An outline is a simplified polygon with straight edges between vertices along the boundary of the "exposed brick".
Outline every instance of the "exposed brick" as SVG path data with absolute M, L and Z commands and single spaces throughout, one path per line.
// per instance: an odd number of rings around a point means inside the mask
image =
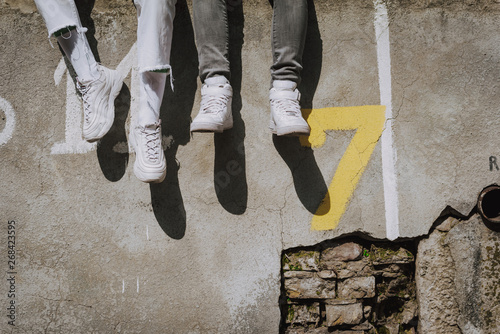
M 372 260 L 374 265 L 387 264 L 402 264 L 414 262 L 414 258 L 413 254 L 406 249 L 402 247 L 393 245 L 386 245 L 378 247 L 372 244 L 370 251 L 370 257 Z
M 329 332 L 327 327 L 310 328 L 296 327 L 289 327 L 285 332 L 285 334 L 331 334 L 333 333 Z
M 318 272 L 318 277 L 326 279 L 336 278 L 337 276 L 335 272 L 331 270 L 326 270 Z
M 320 270 L 330 270 L 336 272 L 338 279 L 343 279 L 358 276 L 368 276 L 372 274 L 373 270 L 370 259 L 365 257 L 360 260 L 356 261 L 343 262 L 343 261 L 320 259 Z
M 318 271 L 318 266 L 320 254 L 318 251 L 306 251 L 300 250 L 302 251 L 284 253 L 283 258 L 283 270 L 286 271 L 290 270 L 303 271 Z
M 333 261 L 351 261 L 358 260 L 362 257 L 363 248 L 358 244 L 353 242 L 349 242 L 332 247 L 326 249 L 322 251 L 321 256 L 321 260 L 326 262 Z
M 288 305 L 288 310 L 287 323 L 307 325 L 309 323 L 313 323 L 317 324 L 320 320 L 320 303 L 314 303 L 309 305 Z
M 285 271 L 283 274 L 285 278 L 310 278 L 317 277 L 316 273 L 307 271 Z
M 336 292 L 335 294 L 336 283 L 335 281 L 322 279 L 318 277 L 311 278 L 303 278 L 305 279 L 293 278 L 286 279 L 284 284 L 287 295 L 289 298 L 302 299 L 316 299 L 335 298 Z
M 326 322 L 327 326 L 352 325 L 356 325 L 360 324 L 363 320 L 363 308 L 362 303 L 355 303 L 357 304 L 337 305 L 326 305 Z
M 338 283 L 338 298 L 343 299 L 350 299 L 371 298 L 375 296 L 375 276 L 369 276 L 367 277 L 356 277 L 347 279 Z

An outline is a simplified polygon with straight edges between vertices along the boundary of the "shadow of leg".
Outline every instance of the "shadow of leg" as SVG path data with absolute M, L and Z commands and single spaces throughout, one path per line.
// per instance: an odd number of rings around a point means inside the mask
M 75 4 L 77 8 L 80 18 L 83 27 L 87 28 L 86 36 L 90 46 L 92 52 L 97 62 L 100 62 L 100 59 L 97 47 L 98 43 L 95 37 L 95 26 L 94 22 L 91 17 L 91 13 L 95 4 L 95 0 L 75 0 Z
M 159 184 L 150 184 L 152 207 L 156 218 L 160 226 L 167 235 L 174 239 L 181 239 L 185 235 L 186 225 L 186 213 L 178 177 L 179 165 L 176 158 L 179 145 L 186 145 L 190 139 L 190 117 L 197 88 L 198 67 L 196 46 L 194 40 L 194 34 L 189 11 L 185 0 L 178 0 L 176 7 L 176 16 L 174 20 L 174 26 L 171 57 L 171 64 L 175 81 L 175 94 L 167 84 L 159 116 L 162 120 L 162 132 L 168 146 L 165 151 L 167 166 L 167 172 L 165 180 Z
M 246 167 L 244 142 L 245 136 L 245 125 L 241 117 L 241 110 L 242 106 L 241 93 L 242 68 L 241 53 L 243 42 L 243 35 L 244 21 L 242 4 L 238 4 L 234 7 L 230 7 L 228 11 L 229 39 L 229 57 L 231 73 L 231 84 L 233 88 L 232 110 L 233 116 L 233 129 L 214 135 L 215 156 L 214 167 L 214 182 L 217 198 L 224 209 L 233 214 L 242 214 L 246 211 L 248 196 L 248 188 L 246 178 Z
M 127 167 L 129 156 L 127 139 L 125 129 L 125 125 L 130 107 L 131 97 L 129 89 L 127 85 L 123 84 L 122 88 L 115 101 L 115 117 L 114 122 L 108 133 L 99 141 L 97 149 L 97 155 L 101 170 L 106 178 L 110 181 L 116 182 L 122 178 Z
M 320 34 L 315 8 L 313 0 L 308 0 L 308 23 L 307 32 L 303 56 L 303 69 L 301 75 L 301 82 L 298 88 L 301 93 L 301 107 L 304 109 L 313 109 L 313 99 L 320 77 L 322 65 L 322 40 Z
M 177 149 L 166 149 L 165 154 L 167 165 L 167 174 L 165 179 L 162 183 L 150 185 L 150 189 L 153 211 L 160 226 L 167 235 L 172 238 L 178 240 L 184 238 L 186 227 L 186 215 L 178 178 L 179 165 L 175 157 Z
M 279 137 L 273 134 L 273 142 L 276 149 L 291 171 L 296 192 L 301 202 L 308 211 L 314 214 L 324 214 L 328 212 L 329 208 L 329 201 L 321 206 L 321 212 L 317 212 L 324 199 L 328 197 L 328 189 L 320 170 L 315 160 L 313 150 L 308 147 L 302 147 L 298 137 Z

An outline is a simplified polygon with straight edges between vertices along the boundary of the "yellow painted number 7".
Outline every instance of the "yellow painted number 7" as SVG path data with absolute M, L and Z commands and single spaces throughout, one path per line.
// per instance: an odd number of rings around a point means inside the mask
M 326 130 L 357 130 L 340 161 L 326 195 L 312 219 L 310 227 L 314 230 L 329 230 L 337 227 L 342 216 L 346 210 L 348 204 L 369 161 L 375 147 L 383 132 L 385 120 L 385 106 L 375 105 L 374 106 L 338 107 L 315 109 L 302 109 L 303 114 L 312 129 L 309 137 L 300 137 L 301 145 L 316 148 L 323 146 L 326 139 Z

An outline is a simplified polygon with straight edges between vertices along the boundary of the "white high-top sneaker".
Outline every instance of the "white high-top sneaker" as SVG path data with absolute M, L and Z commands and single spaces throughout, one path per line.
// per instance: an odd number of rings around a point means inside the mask
M 109 69 L 99 64 L 98 69 L 100 73 L 100 77 L 94 81 L 88 82 L 80 82 L 77 78 L 77 87 L 82 96 L 84 109 L 84 119 L 82 131 L 84 139 L 90 142 L 96 141 L 103 137 L 109 130 L 113 124 L 115 115 L 114 102 L 122 87 L 123 83 L 123 78 L 117 71 Z
M 233 124 L 233 120 L 231 107 L 232 101 L 232 88 L 227 79 L 223 76 L 218 76 L 206 79 L 201 89 L 202 98 L 199 113 L 192 122 L 190 128 L 190 132 L 215 132 L 219 133 L 225 130 L 232 128 Z
M 134 165 L 134 173 L 139 180 L 149 183 L 159 183 L 163 181 L 166 175 L 166 162 L 162 145 L 161 121 L 144 126 L 137 125 L 131 129 L 130 133 L 131 141 L 136 152 L 136 159 Z
M 270 128 L 274 134 L 279 136 L 286 135 L 294 135 L 292 136 L 306 135 L 310 135 L 310 128 L 309 126 L 302 116 L 299 102 L 300 98 L 300 94 L 297 88 L 295 82 L 286 80 L 275 80 L 270 91 L 270 103 L 271 111 Z

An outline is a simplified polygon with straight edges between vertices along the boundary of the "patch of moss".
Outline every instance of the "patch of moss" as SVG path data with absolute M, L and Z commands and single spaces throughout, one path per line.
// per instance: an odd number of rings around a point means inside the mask
M 414 255 L 409 251 L 401 247 L 396 247 L 387 245 L 379 247 L 372 245 L 370 251 L 369 256 L 371 261 L 380 262 L 389 262 L 393 259 L 407 258 L 410 262 L 414 260 Z
M 317 310 L 316 307 L 314 305 L 308 305 L 307 307 L 307 311 L 311 313 L 317 312 L 315 311 Z
M 297 265 L 289 265 L 290 270 L 293 271 L 301 271 L 303 270 L 301 265 L 299 264 Z
M 288 305 L 288 311 L 287 318 L 291 324 L 292 322 L 293 324 L 294 316 L 294 310 L 293 305 Z
M 390 330 L 386 327 L 384 326 L 380 326 L 382 327 L 377 327 L 376 329 L 378 334 L 391 334 Z

